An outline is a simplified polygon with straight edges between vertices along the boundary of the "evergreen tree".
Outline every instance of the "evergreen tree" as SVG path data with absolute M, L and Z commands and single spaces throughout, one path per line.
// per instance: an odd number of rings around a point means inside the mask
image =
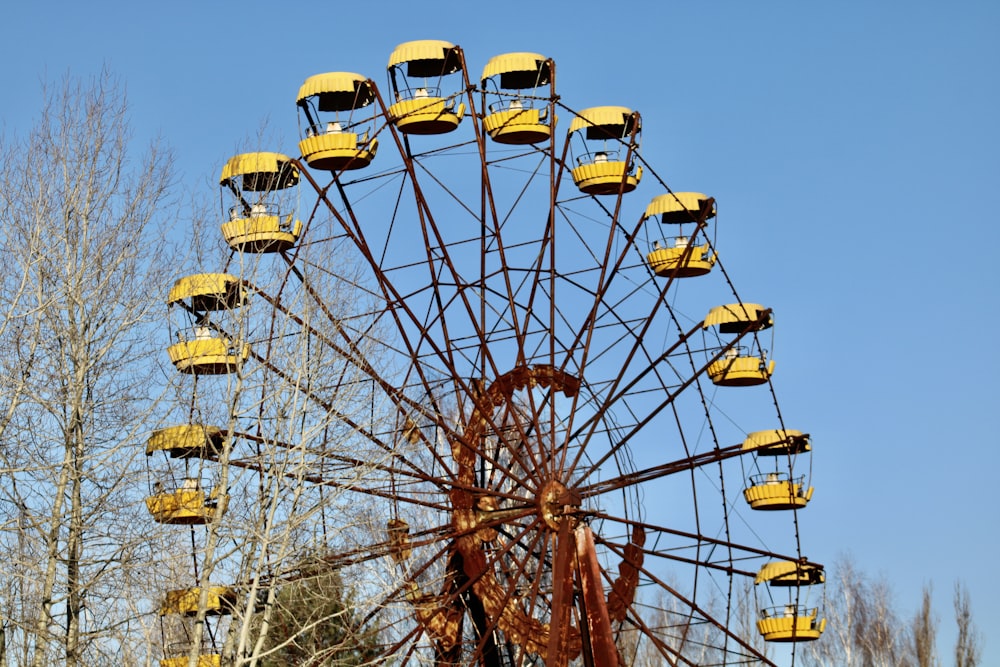
M 272 608 L 263 615 L 267 620 L 264 631 L 261 667 L 281 667 L 292 665 L 315 667 L 351 667 L 369 663 L 379 655 L 376 633 L 364 628 L 353 607 L 351 591 L 347 588 L 339 572 L 335 570 L 316 571 L 312 572 L 294 580 L 282 584 L 274 596 Z

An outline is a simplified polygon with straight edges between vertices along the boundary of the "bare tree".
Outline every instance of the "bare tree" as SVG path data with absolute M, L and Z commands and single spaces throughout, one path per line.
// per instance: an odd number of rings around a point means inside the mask
M 858 616 L 854 625 L 855 635 L 855 644 L 860 650 L 863 664 L 875 667 L 897 667 L 900 663 L 900 659 L 905 650 L 903 639 L 903 626 L 895 612 L 890 584 L 882 577 L 873 581 L 857 580 L 853 583 L 858 587 L 856 612 Z
M 921 607 L 916 613 L 912 621 L 910 630 L 913 644 L 912 648 L 915 658 L 916 667 L 934 667 L 938 664 L 935 644 L 937 631 L 937 620 L 934 615 L 932 607 L 932 586 L 928 583 L 923 589 Z
M 162 272 L 165 245 L 158 228 L 170 182 L 170 155 L 155 144 L 137 160 L 130 151 L 130 129 L 123 87 L 106 71 L 86 83 L 68 77 L 58 89 L 47 90 L 40 118 L 27 136 L 4 141 L 0 179 L 4 295 L 0 331 L 5 347 L 4 364 L 14 385 L 7 392 L 0 450 L 4 480 L 0 497 L 6 508 L 0 536 L 5 553 L 4 612 L 6 649 L 17 653 L 17 663 L 39 667 L 56 662 L 72 666 L 115 660 L 128 665 L 129 640 L 116 646 L 110 639 L 128 637 L 127 628 L 137 617 L 126 608 L 138 592 L 126 589 L 126 570 L 148 554 L 136 527 L 139 448 L 133 444 L 146 429 L 156 389 L 148 365 L 154 350 L 148 331 L 155 302 L 143 288 Z
M 276 291 L 268 282 L 267 266 L 243 266 L 241 270 L 257 291 L 258 311 L 246 314 L 251 322 L 258 318 L 264 322 L 245 326 L 273 332 L 267 359 L 270 367 L 248 367 L 242 375 L 232 424 L 241 431 L 262 434 L 252 455 L 242 450 L 229 458 L 232 480 L 246 490 L 244 509 L 217 527 L 221 535 L 233 535 L 240 548 L 215 560 L 222 567 L 226 559 L 238 562 L 237 578 L 247 586 L 247 600 L 262 602 L 256 610 L 249 603 L 231 630 L 230 645 L 235 664 L 272 664 L 267 656 L 278 648 L 306 643 L 318 627 L 347 627 L 340 618 L 344 610 L 336 605 L 314 607 L 312 615 L 287 614 L 288 579 L 298 579 L 304 554 L 312 554 L 308 582 L 340 580 L 339 562 L 325 562 L 321 553 L 346 550 L 354 542 L 370 543 L 373 526 L 364 518 L 375 501 L 346 491 L 372 475 L 388 456 L 361 439 L 355 430 L 374 431 L 382 408 L 372 405 L 371 384 L 359 359 L 371 364 L 378 354 L 368 346 L 349 359 L 337 345 L 337 322 L 329 319 L 328 309 L 346 313 L 351 294 L 343 292 L 345 281 L 326 281 L 317 272 L 303 271 L 303 290 L 286 290 L 282 302 L 289 313 L 263 308 L 266 296 Z M 360 607 L 363 603 L 351 589 L 343 591 Z M 299 261 L 308 267 L 308 254 Z
M 804 653 L 806 665 L 861 667 L 885 665 L 924 667 L 935 667 L 941 663 L 936 651 L 937 621 L 933 611 L 931 585 L 925 585 L 920 606 L 905 630 L 898 620 L 888 583 L 884 578 L 872 580 L 859 571 L 850 557 L 842 557 L 832 568 L 833 575 L 829 582 L 826 608 L 827 630 L 822 640 L 809 644 Z M 960 582 L 955 583 L 954 604 L 958 635 L 955 647 L 955 667 L 976 667 L 981 659 L 981 639 L 973 621 L 968 592 Z
M 955 615 L 958 632 L 955 648 L 955 667 L 976 667 L 981 661 L 981 639 L 972 617 L 971 603 L 968 591 L 964 584 L 956 581 L 954 596 Z
M 827 628 L 822 639 L 813 643 L 803 652 L 808 664 L 826 667 L 842 666 L 847 667 L 860 667 L 862 663 L 855 641 L 858 631 L 856 627 L 859 617 L 860 596 L 862 595 L 860 575 L 851 559 L 847 557 L 840 557 L 830 570 L 827 586 L 828 590 L 826 608 Z
M 807 664 L 834 667 L 875 667 L 883 665 L 897 667 L 910 664 L 909 647 L 904 638 L 903 626 L 899 621 L 893 606 L 889 583 L 883 578 L 872 581 L 859 571 L 850 557 L 843 556 L 834 564 L 829 582 L 826 606 L 827 629 L 822 639 L 808 644 L 802 654 Z

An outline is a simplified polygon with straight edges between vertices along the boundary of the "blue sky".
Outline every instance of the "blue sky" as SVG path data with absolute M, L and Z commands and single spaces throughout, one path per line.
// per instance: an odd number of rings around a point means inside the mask
M 138 139 L 162 136 L 176 151 L 179 181 L 192 192 L 213 194 L 220 163 L 264 124 L 294 150 L 296 90 L 306 76 L 323 71 L 358 71 L 381 83 L 388 54 L 397 43 L 413 39 L 443 39 L 462 45 L 474 71 L 495 53 L 539 51 L 558 62 L 558 89 L 576 109 L 602 104 L 626 104 L 644 114 L 643 152 L 674 190 L 700 190 L 718 198 L 725 265 L 743 294 L 774 308 L 778 324 L 776 385 L 786 420 L 813 435 L 815 498 L 801 518 L 809 557 L 828 562 L 847 551 L 867 573 L 887 576 L 905 614 L 916 608 L 923 583 L 933 581 L 941 623 L 939 651 L 950 656 L 952 581 L 966 581 L 983 636 L 1000 624 L 1000 581 L 992 577 L 1000 533 L 1000 504 L 996 492 L 1000 440 L 991 424 L 1000 409 L 996 386 L 1000 360 L 992 335 L 1000 324 L 1000 237 L 996 210 L 1000 169 L 1000 39 L 1000 3 L 981 1 L 709 2 L 441 3 L 349 3 L 179 2 L 150 4 L 100 1 L 58 2 L 7 3 L 0 46 L 0 123 L 6 131 L 27 129 L 41 101 L 41 84 L 66 74 L 91 75 L 105 65 L 126 82 Z M 1000 665 L 1000 641 L 987 639 L 984 665 Z

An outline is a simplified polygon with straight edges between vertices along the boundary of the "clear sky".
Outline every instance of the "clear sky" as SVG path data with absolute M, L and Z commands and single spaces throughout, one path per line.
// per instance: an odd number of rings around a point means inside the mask
M 933 581 L 941 624 L 939 651 L 950 665 L 952 581 L 962 578 L 970 588 L 976 621 L 986 640 L 984 665 L 1000 665 L 1000 640 L 988 637 L 1000 623 L 1000 580 L 993 577 L 1000 543 L 1000 438 L 991 424 L 999 412 L 1000 353 L 990 337 L 1000 328 L 998 198 L 1000 175 L 1000 4 L 996 0 L 804 2 L 800 0 L 462 3 L 380 2 L 78 2 L 4 2 L 0 48 L 0 122 L 6 131 L 28 129 L 41 100 L 41 82 L 95 73 L 104 65 L 126 81 L 138 138 L 160 135 L 175 149 L 182 186 L 215 195 L 214 179 L 223 160 L 265 123 L 294 149 L 296 91 L 306 76 L 323 71 L 357 71 L 382 83 L 388 54 L 398 42 L 440 38 L 461 45 L 473 71 L 493 55 L 511 51 L 539 51 L 558 62 L 558 89 L 576 109 L 602 104 L 628 105 L 644 114 L 643 152 L 674 190 L 706 191 L 720 202 L 719 236 L 727 268 L 742 294 L 775 308 L 777 324 L 777 390 L 788 424 L 813 434 L 815 498 L 801 517 L 808 557 L 826 563 L 849 551 L 864 571 L 887 576 L 905 615 L 916 609 L 922 584 Z

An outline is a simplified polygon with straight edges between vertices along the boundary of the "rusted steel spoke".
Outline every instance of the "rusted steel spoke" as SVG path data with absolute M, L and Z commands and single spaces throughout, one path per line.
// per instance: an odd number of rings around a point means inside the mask
M 608 479 L 577 487 L 582 496 L 586 498 L 628 487 L 638 485 L 681 472 L 689 471 L 696 468 L 748 453 L 741 445 L 736 445 L 725 448 L 712 450 L 686 458 Z
M 569 636 L 570 614 L 573 602 L 573 561 L 576 550 L 576 536 L 569 521 L 563 520 L 558 531 L 553 537 L 554 541 L 553 571 L 552 575 L 553 587 L 548 644 L 546 652 L 546 665 L 553 667 L 566 667 L 570 658 Z
M 577 575 L 581 588 L 580 602 L 582 606 L 581 617 L 584 621 L 581 625 L 587 628 L 584 650 L 590 656 L 594 667 L 618 667 L 619 663 L 618 651 L 614 643 L 608 606 L 603 593 L 602 571 L 597 559 L 593 534 L 587 524 L 580 524 L 575 531 L 575 538 L 577 566 Z

